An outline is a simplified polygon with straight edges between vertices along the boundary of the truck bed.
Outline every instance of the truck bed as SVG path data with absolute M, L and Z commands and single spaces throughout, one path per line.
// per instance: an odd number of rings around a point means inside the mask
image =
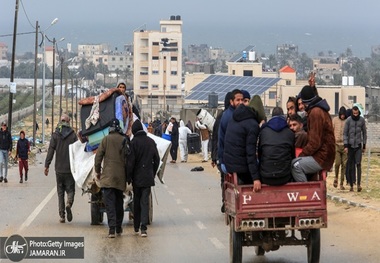
M 267 230 L 300 229 L 327 228 L 326 188 L 325 176 L 321 175 L 321 180 L 317 181 L 303 182 L 294 182 L 279 186 L 274 186 L 262 185 L 262 189 L 258 192 L 253 192 L 253 185 L 237 185 L 237 175 L 227 175 L 224 187 L 225 194 L 226 218 L 228 223 L 229 216 L 235 218 L 236 231 L 258 231 Z

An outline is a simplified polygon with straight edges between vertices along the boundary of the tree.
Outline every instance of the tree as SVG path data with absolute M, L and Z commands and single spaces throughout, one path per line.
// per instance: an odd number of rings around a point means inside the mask
M 0 78 L 10 78 L 11 72 L 9 68 L 5 66 L 1 66 L 3 67 L 0 67 Z

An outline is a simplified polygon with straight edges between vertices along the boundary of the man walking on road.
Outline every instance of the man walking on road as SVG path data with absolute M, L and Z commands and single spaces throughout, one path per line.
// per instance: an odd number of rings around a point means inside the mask
M 123 193 L 126 188 L 125 161 L 125 156 L 123 150 L 123 142 L 125 137 L 122 133 L 118 119 L 113 119 L 110 124 L 109 135 L 103 138 L 100 144 L 95 157 L 95 171 L 100 182 L 101 189 L 103 194 L 103 198 L 106 208 L 109 230 L 108 238 L 115 238 L 115 231 L 117 235 L 121 235 L 122 231 L 122 224 L 124 216 L 123 199 Z
M 344 151 L 343 134 L 346 118 L 346 111 L 345 107 L 342 106 L 339 111 L 339 112 L 338 116 L 334 117 L 333 120 L 333 124 L 335 140 L 335 178 L 333 184 L 333 185 L 336 189 L 338 185 L 339 169 L 340 167 L 341 169 L 340 188 L 340 190 L 345 190 L 344 186 L 343 186 L 346 170 L 347 157 L 347 153 Z
M 362 154 L 366 147 L 367 135 L 366 126 L 364 118 L 360 116 L 359 108 L 355 105 L 352 109 L 352 115 L 347 118 L 344 128 L 343 138 L 344 144 L 344 152 L 348 153 L 347 168 L 347 178 L 350 185 L 350 191 L 353 191 L 353 184 L 357 183 L 357 190 L 359 193 L 362 189 L 361 184 L 361 166 Z M 356 169 L 357 171 L 357 182 L 356 179 Z
M 10 154 L 11 156 L 12 146 L 12 140 L 11 135 L 7 128 L 7 124 L 4 120 L 1 125 L 0 136 L 0 184 L 4 179 L 4 183 L 8 182 L 7 176 L 8 168 L 8 160 Z
M 77 141 L 77 137 L 70 125 L 70 117 L 66 114 L 62 114 L 61 120 L 51 138 L 48 151 L 45 162 L 45 167 L 44 174 L 47 176 L 49 172 L 49 167 L 56 151 L 55 166 L 57 189 L 59 210 L 60 222 L 65 224 L 65 209 L 67 214 L 67 219 L 70 223 L 72 220 L 72 213 L 71 209 L 74 201 L 75 189 L 75 182 L 70 169 L 69 152 L 69 145 Z M 65 207 L 65 191 L 67 194 L 67 202 Z
M 160 159 L 156 145 L 153 139 L 149 138 L 143 128 L 141 122 L 137 120 L 132 126 L 132 132 L 134 136 L 131 142 L 131 152 L 127 161 L 127 172 L 128 182 L 132 182 L 134 197 L 134 231 L 137 235 L 141 229 L 141 237 L 147 237 L 147 226 L 149 222 L 149 197 L 151 193 L 151 187 L 155 185 L 154 178 L 159 166 Z

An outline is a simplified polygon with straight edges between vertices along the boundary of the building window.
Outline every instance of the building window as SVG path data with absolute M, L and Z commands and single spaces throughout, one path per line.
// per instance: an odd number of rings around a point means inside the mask
M 171 57 L 171 61 L 177 61 L 177 57 Z
M 114 57 L 112 57 L 112 61 L 115 61 L 117 59 Z
M 269 94 L 269 99 L 276 99 L 276 92 L 274 91 L 270 91 Z
M 159 87 L 159 85 L 155 84 L 153 84 L 152 87 L 152 89 L 158 89 Z
M 155 46 L 159 46 L 159 42 L 152 42 L 152 45 Z
M 120 61 L 123 61 L 124 60 L 123 57 L 120 57 Z
M 159 60 L 159 57 L 157 56 L 152 56 L 152 60 Z
M 177 71 L 171 71 L 171 75 L 177 75 Z
M 286 85 L 290 86 L 291 84 L 291 80 L 286 80 Z
M 351 103 L 356 103 L 357 101 L 357 96 L 348 96 L 348 100 L 351 101 L 353 102 Z
M 170 85 L 170 89 L 173 90 L 177 90 L 177 85 Z
M 152 74 L 155 75 L 159 74 L 159 71 L 157 70 L 152 70 Z
M 148 89 L 148 86 L 140 86 L 140 89 Z
M 235 75 L 235 70 L 232 70 L 232 75 Z
M 243 76 L 253 76 L 253 71 L 251 70 L 244 70 L 243 72 Z

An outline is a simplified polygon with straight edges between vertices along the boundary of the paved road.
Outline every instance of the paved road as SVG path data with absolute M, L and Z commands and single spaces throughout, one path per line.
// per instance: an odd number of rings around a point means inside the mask
M 9 184 L 0 183 L 0 236 L 5 237 L 15 234 L 19 234 L 25 237 L 57 237 L 61 236 L 84 237 L 85 245 L 85 260 L 69 260 L 72 262 L 228 262 L 229 229 L 224 222 L 224 216 L 220 212 L 220 197 L 219 178 L 215 173 L 191 172 L 190 169 L 201 163 L 171 164 L 166 165 L 165 184 L 158 183 L 154 190 L 154 216 L 152 225 L 148 229 L 148 238 L 134 237 L 132 223 L 126 214 L 124 221 L 124 234 L 114 239 L 107 239 L 108 228 L 106 224 L 98 226 L 90 226 L 90 208 L 88 195 L 81 196 L 81 190 L 77 188 L 73 212 L 74 219 L 71 223 L 59 224 L 55 184 L 55 176 L 52 168 L 48 177 L 44 177 L 42 165 L 45 155 L 41 153 L 37 167 L 32 165 L 28 183 L 19 184 L 16 167 L 9 171 Z M 368 211 L 358 208 L 349 208 L 329 202 L 329 228 L 322 230 L 322 249 L 321 262 L 378 262 L 379 253 L 376 245 L 380 243 L 379 235 L 367 236 L 368 231 L 378 226 L 379 215 L 372 212 L 368 217 Z M 256 257 L 251 246 L 243 250 L 243 262 L 253 262 L 300 263 L 306 261 L 306 247 L 284 247 L 277 251 L 268 253 L 263 257 Z M 45 262 L 69 262 L 66 260 L 45 260 Z M 360 226 L 360 220 L 365 217 L 364 226 Z M 38 262 L 35 260 L 24 260 L 21 262 Z M 1 262 L 10 262 L 4 258 Z

